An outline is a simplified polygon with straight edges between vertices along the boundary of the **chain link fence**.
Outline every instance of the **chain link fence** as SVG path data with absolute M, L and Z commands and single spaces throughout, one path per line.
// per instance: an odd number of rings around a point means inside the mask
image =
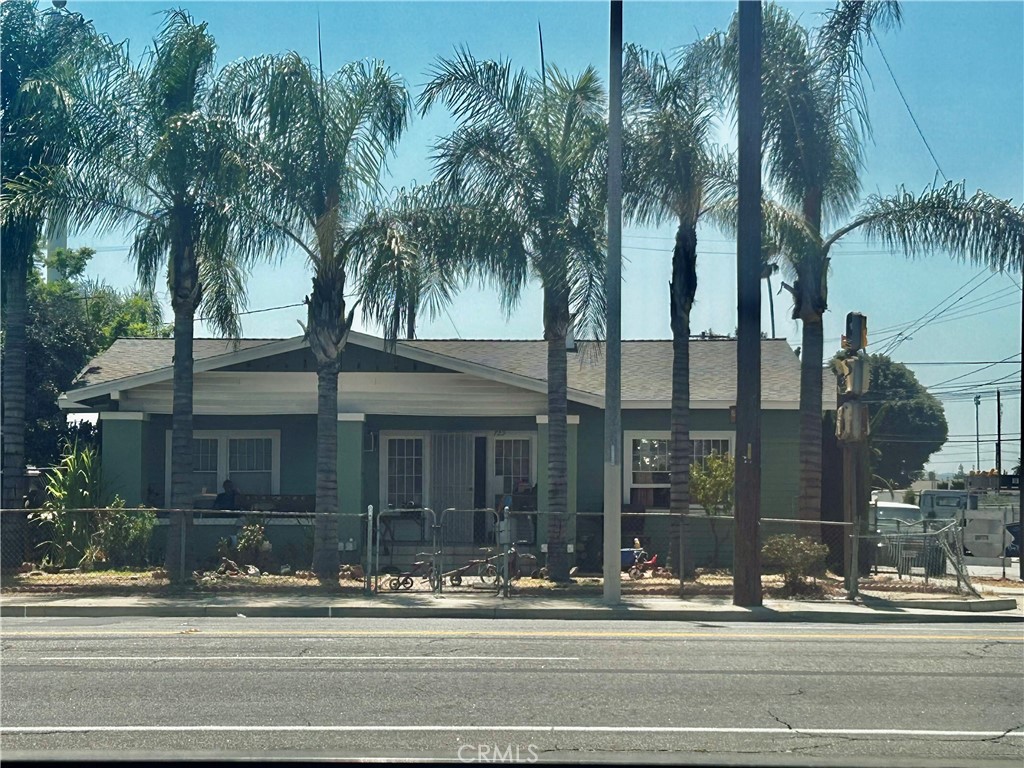
M 137 509 L 103 509 L 69 510 L 4 510 L 0 515 L 0 589 L 9 592 L 99 591 L 106 592 L 158 590 L 184 585 L 202 590 L 343 589 L 363 590 L 364 568 L 355 561 L 359 553 L 346 541 L 339 546 L 339 556 L 343 563 L 337 579 L 319 579 L 311 570 L 317 514 L 280 512 Z M 175 562 L 168 562 L 168 549 Z
M 337 578 L 318 578 L 312 570 L 317 514 L 295 512 L 126 509 L 49 510 L 11 510 L 0 513 L 0 588 L 7 592 L 134 592 L 184 586 L 202 591 L 237 590 L 325 590 L 358 593 L 483 593 L 544 596 L 570 587 L 547 580 L 550 513 L 524 511 L 400 509 L 373 514 L 372 508 L 364 515 L 339 515 L 341 567 Z M 759 537 L 765 596 L 842 597 L 850 590 L 881 595 L 895 591 L 939 591 L 975 594 L 967 571 L 964 527 L 931 521 L 853 536 L 850 524 L 767 518 L 760 520 Z M 698 513 L 680 516 L 652 510 L 622 513 L 620 563 L 623 594 L 727 597 L 732 594 L 734 517 Z M 603 589 L 603 514 L 582 512 L 562 519 L 574 593 L 600 595 Z M 847 575 L 854 560 L 860 578 L 854 585 Z M 168 571 L 168 549 L 175 559 Z

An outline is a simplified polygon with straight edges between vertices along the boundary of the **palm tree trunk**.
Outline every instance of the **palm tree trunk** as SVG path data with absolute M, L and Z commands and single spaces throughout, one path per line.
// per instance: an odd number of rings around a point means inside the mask
M 794 296 L 795 304 L 794 317 L 799 317 L 802 323 L 800 413 L 799 442 L 799 480 L 798 515 L 800 519 L 817 521 L 821 519 L 822 422 L 823 315 L 827 308 L 827 281 L 828 263 L 827 250 L 819 253 L 807 254 L 798 266 L 798 282 Z M 822 194 L 820 189 L 813 187 L 806 192 L 802 208 L 805 220 L 815 233 L 820 232 L 822 213 Z
M 822 382 L 823 326 L 822 318 L 819 314 L 817 318 L 805 317 L 802 324 L 799 448 L 799 484 L 798 515 L 800 519 L 817 521 L 821 519 L 822 430 Z
M 413 300 L 409 300 L 407 307 L 407 317 L 406 340 L 414 340 L 416 337 L 416 318 L 417 302 Z
M 569 562 L 566 550 L 568 478 L 567 443 L 567 362 L 565 341 L 568 324 L 568 301 L 545 287 L 545 338 L 547 342 L 548 412 L 548 579 L 557 582 L 569 581 Z
M 198 303 L 200 292 L 198 269 L 190 234 L 190 224 L 187 220 L 180 224 L 172 246 L 171 268 L 172 307 L 174 314 L 174 339 L 171 462 L 171 489 L 170 508 L 181 511 L 170 515 L 165 566 L 172 580 L 185 580 L 193 564 L 192 517 L 190 511 L 194 505 L 193 468 L 193 396 L 194 374 L 193 346 L 195 309 Z
M 337 413 L 338 375 L 340 368 L 340 358 L 318 364 L 317 459 L 316 472 L 316 520 L 314 533 L 315 543 L 313 569 L 316 574 L 324 578 L 337 578 L 339 565 L 338 542 L 337 429 Z
M 766 278 L 770 311 L 771 333 L 772 339 L 776 338 L 776 330 L 773 291 L 770 274 Z
M 673 257 L 673 274 L 670 286 L 670 307 L 673 344 L 672 385 L 670 460 L 670 510 L 673 516 L 688 514 L 690 501 L 689 485 L 693 451 L 690 435 L 690 408 L 689 355 L 690 315 L 697 285 L 696 264 L 696 227 L 681 224 L 677 231 Z M 693 564 L 683 553 L 686 546 L 683 521 L 679 516 L 677 524 L 678 550 L 682 567 L 688 572 L 692 572 Z M 682 593 L 684 572 L 680 571 L 680 589 Z
M 12 260 L 4 280 L 4 338 L 2 368 L 3 396 L 2 411 L 3 418 L 2 433 L 3 443 L 2 508 L 22 508 L 22 498 L 27 494 L 25 471 L 26 350 L 27 271 L 30 267 L 19 252 L 7 249 L 8 243 L 20 238 L 4 237 L 4 258 Z

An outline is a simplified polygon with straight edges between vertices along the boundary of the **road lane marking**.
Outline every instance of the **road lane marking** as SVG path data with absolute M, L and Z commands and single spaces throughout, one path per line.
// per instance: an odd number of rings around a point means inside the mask
M 571 631 L 426 630 L 227 630 L 209 628 L 189 633 L 190 636 L 220 637 L 224 636 L 247 637 L 311 637 L 315 636 L 391 638 L 396 637 L 515 638 L 704 639 L 712 640 L 735 639 L 819 640 L 823 639 L 912 641 L 931 640 L 942 642 L 966 640 L 988 642 L 1002 641 L 1024 643 L 1024 633 L 1009 635 L 946 634 L 942 635 L 924 633 L 895 635 L 884 633 L 772 632 L 750 633 L 728 631 L 724 632 L 708 631 L 701 632 L 679 631 L 642 632 L 632 631 Z M 182 630 L 41 630 L 0 631 L 2 638 L 27 637 L 165 637 L 182 636 Z
M 40 661 L 545 661 L 580 661 L 579 657 L 536 656 L 407 656 L 391 655 L 307 656 L 256 656 L 223 655 L 219 656 L 44 656 L 36 659 Z M 24 661 L 29 657 L 19 657 Z
M 146 732 L 189 733 L 216 732 L 400 732 L 473 732 L 584 733 L 695 734 L 737 734 L 849 736 L 935 737 L 968 738 L 1024 737 L 1024 730 L 999 731 L 978 731 L 960 730 L 827 728 L 656 726 L 565 726 L 519 725 L 492 726 L 480 725 L 406 725 L 398 724 L 376 725 L 219 725 L 204 724 L 191 726 L 156 725 L 82 726 L 0 726 L 0 734 L 85 733 L 91 732 L 130 733 Z

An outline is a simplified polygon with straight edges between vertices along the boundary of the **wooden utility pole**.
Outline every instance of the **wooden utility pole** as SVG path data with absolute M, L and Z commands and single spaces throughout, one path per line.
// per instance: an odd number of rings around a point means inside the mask
M 603 597 L 606 604 L 618 604 L 621 596 L 620 555 L 623 468 L 621 418 L 621 257 L 622 199 L 622 0 L 610 0 L 610 52 L 608 150 L 608 247 L 605 282 L 606 296 L 605 404 L 604 519 Z
M 734 540 L 734 579 L 733 602 L 739 606 L 760 606 L 762 602 L 759 524 L 760 513 L 761 459 L 760 409 L 761 391 L 761 297 L 760 292 L 762 236 L 761 193 L 762 94 L 761 71 L 762 11 L 759 0 L 740 0 L 738 12 L 739 49 L 738 138 L 739 184 L 738 188 L 737 279 L 738 299 L 736 497 Z

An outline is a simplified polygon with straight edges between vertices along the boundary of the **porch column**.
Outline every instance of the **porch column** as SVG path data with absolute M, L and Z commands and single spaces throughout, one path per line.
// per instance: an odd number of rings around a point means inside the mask
M 572 548 L 569 559 L 571 563 L 575 562 L 576 524 L 578 477 L 578 428 L 580 420 L 579 415 L 569 414 L 567 418 L 567 466 L 568 470 L 567 497 L 568 524 L 566 541 Z M 537 454 L 538 506 L 541 511 L 547 511 L 550 506 L 548 498 L 549 487 L 548 478 L 548 415 L 537 415 Z M 538 527 L 537 538 L 538 544 L 547 544 L 547 515 L 540 515 L 538 519 Z
M 338 442 L 337 463 L 339 526 L 339 555 L 342 563 L 355 563 L 360 561 L 361 545 L 365 538 L 362 521 L 359 515 L 365 514 L 362 495 L 364 413 L 339 413 L 337 437 Z M 355 550 L 348 549 L 350 538 L 354 541 Z
M 147 502 L 146 470 L 144 458 L 147 454 L 147 442 L 149 427 L 149 414 L 138 412 L 112 411 L 100 413 L 101 429 L 101 459 L 104 484 L 111 497 L 115 494 L 119 495 L 127 507 L 136 507 Z

